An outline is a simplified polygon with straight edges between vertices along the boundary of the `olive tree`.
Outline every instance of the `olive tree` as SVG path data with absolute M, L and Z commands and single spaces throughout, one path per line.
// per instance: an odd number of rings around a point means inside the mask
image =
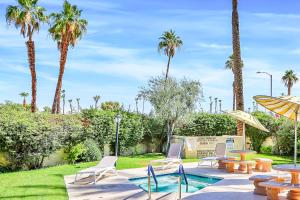
M 154 114 L 164 120 L 167 127 L 167 149 L 169 148 L 170 142 L 176 123 L 181 120 L 189 113 L 194 111 L 196 107 L 197 102 L 202 99 L 202 88 L 200 82 L 196 81 L 189 80 L 185 78 L 179 81 L 173 77 L 169 77 L 167 80 L 159 76 L 150 79 L 147 86 L 142 88 L 139 95 L 143 95 L 147 101 L 151 104 L 154 110 Z

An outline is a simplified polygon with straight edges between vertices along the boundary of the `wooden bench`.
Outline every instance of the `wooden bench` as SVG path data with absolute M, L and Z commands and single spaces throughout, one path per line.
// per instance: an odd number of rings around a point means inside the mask
M 283 183 L 274 181 L 265 181 L 267 182 L 263 182 L 259 183 L 260 186 L 265 187 L 266 187 L 267 193 L 267 199 L 270 200 L 279 200 L 278 194 L 283 190 L 290 190 L 287 195 L 287 199 L 290 200 L 300 200 L 300 184 Z
M 244 160 L 246 161 L 236 160 L 226 160 L 222 162 L 226 164 L 227 172 L 229 173 L 233 173 L 234 171 L 234 166 L 235 164 L 239 164 L 246 165 L 247 167 L 247 173 L 250 174 L 252 173 L 253 166 L 255 163 L 255 162 L 250 160 L 248 161 Z
M 236 157 L 220 157 L 215 160 L 218 160 L 218 169 L 226 169 L 226 163 L 224 163 L 224 161 L 229 160 L 235 160 L 238 158 Z
M 257 158 L 255 159 L 256 163 L 255 169 L 258 171 L 266 172 L 270 172 L 271 170 L 271 168 L 273 160 L 265 158 Z
M 264 182 L 277 179 L 277 177 L 276 176 L 268 175 L 254 175 L 249 178 L 250 181 L 253 181 L 253 183 L 255 187 L 254 192 L 255 194 L 267 196 L 267 192 L 266 187 L 258 185 L 262 182 Z

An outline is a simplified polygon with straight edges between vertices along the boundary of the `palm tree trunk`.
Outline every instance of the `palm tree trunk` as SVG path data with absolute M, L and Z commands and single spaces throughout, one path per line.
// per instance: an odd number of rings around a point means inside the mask
M 69 42 L 65 41 L 60 45 L 62 45 L 61 48 L 60 66 L 59 74 L 56 89 L 54 99 L 52 107 L 52 113 L 55 114 L 59 114 L 60 112 L 60 100 L 61 94 L 62 82 L 65 66 L 67 57 L 68 49 L 68 43 Z
M 26 97 L 23 97 L 23 107 L 25 111 L 26 109 Z
M 32 89 L 31 90 L 32 94 L 31 105 L 31 112 L 35 112 L 36 110 L 36 94 L 37 88 L 36 90 L 37 84 L 36 72 L 35 65 L 35 48 L 34 43 L 30 38 L 26 43 L 28 53 L 28 57 L 29 65 L 31 76 L 31 85 Z
M 65 114 L 65 98 L 63 98 L 63 114 Z
M 169 72 L 169 68 L 170 64 L 171 56 L 168 56 L 168 60 L 166 73 L 165 80 L 167 80 Z
M 233 7 L 232 16 L 232 34 L 233 52 L 234 72 L 234 79 L 236 86 L 236 109 L 244 111 L 244 107 L 243 88 L 243 80 L 241 59 L 240 44 L 239 24 L 238 7 L 238 0 L 232 0 L 232 9 Z M 237 127 L 237 134 L 239 135 L 243 135 L 243 126 L 242 122 L 238 122 Z
M 292 84 L 288 83 L 288 96 L 292 95 L 291 94 L 291 85 Z
M 233 88 L 233 108 L 231 109 L 235 110 L 236 108 L 236 94 L 235 96 L 236 92 L 235 82 L 233 80 L 233 86 L 232 84 Z

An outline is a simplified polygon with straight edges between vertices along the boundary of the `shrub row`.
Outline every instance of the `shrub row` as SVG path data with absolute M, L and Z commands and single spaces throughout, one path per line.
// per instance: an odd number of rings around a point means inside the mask
M 197 113 L 191 116 L 189 120 L 178 127 L 175 132 L 177 135 L 188 136 L 213 136 L 232 135 L 236 135 L 236 121 L 227 115 L 221 114 L 198 113 Z
M 77 115 L 54 115 L 44 112 L 33 113 L 26 111 L 18 104 L 9 103 L 0 106 L 0 152 L 4 152 L 9 162 L 9 170 L 28 169 L 38 168 L 42 166 L 44 159 L 57 150 L 63 148 L 67 154 L 67 160 L 72 163 L 79 161 L 90 161 L 99 159 L 106 143 L 114 147 L 115 137 L 115 126 L 114 119 L 117 111 L 88 109 Z M 143 116 L 142 115 L 121 111 L 122 119 L 120 126 L 119 137 L 119 142 L 120 152 L 124 151 L 142 142 L 144 138 Z M 152 131 L 147 128 L 147 134 L 151 136 Z

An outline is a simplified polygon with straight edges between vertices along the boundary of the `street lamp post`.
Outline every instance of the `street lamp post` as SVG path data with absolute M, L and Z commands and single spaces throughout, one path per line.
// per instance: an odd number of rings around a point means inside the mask
M 118 141 L 119 127 L 121 120 L 121 115 L 119 114 L 117 114 L 115 118 L 116 128 L 116 134 L 115 149 L 115 156 L 118 156 Z
M 269 76 L 270 78 L 270 96 L 272 97 L 273 96 L 272 93 L 272 83 L 273 85 L 272 81 L 273 83 L 272 78 L 272 74 L 271 74 L 267 72 L 262 72 L 258 71 L 257 74 L 265 74 Z

